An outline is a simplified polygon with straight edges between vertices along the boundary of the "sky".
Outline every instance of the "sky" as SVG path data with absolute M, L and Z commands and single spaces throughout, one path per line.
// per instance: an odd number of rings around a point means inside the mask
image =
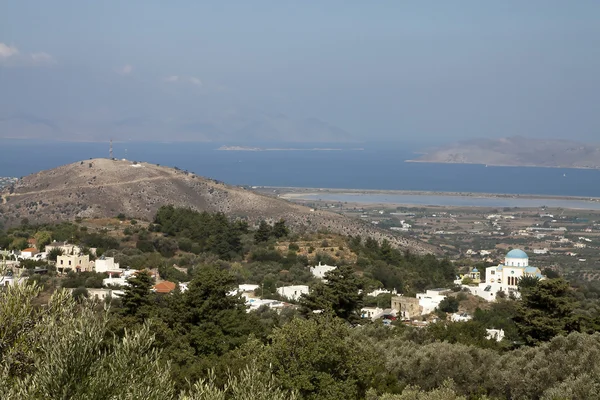
M 596 0 L 410 1 L 289 1 L 111 0 L 95 1 L 67 0 L 39 1 L 21 0 L 4 4 L 0 16 L 0 137 L 47 138 L 82 140 L 205 140 L 230 142 L 260 140 L 300 141 L 305 140 L 403 141 L 408 140 L 452 141 L 458 139 L 517 136 L 572 139 L 600 143 L 600 2 Z

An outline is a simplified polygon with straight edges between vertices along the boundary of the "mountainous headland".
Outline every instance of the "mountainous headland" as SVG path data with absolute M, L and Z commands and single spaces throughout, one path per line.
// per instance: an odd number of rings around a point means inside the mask
M 407 162 L 444 163 L 479 164 L 494 166 L 514 166 L 600 169 L 600 145 L 585 144 L 564 140 L 551 140 L 531 139 L 520 137 L 511 137 L 499 139 L 479 139 L 462 141 L 420 152 L 420 157 Z
M 0 221 L 6 226 L 18 225 L 25 217 L 31 221 L 51 223 L 78 218 L 98 218 L 113 217 L 120 212 L 137 219 L 151 220 L 161 205 L 173 205 L 177 207 L 188 207 L 199 211 L 222 212 L 231 217 L 241 217 L 255 223 L 261 220 L 275 220 L 284 219 L 291 226 L 303 226 L 311 230 L 326 230 L 346 235 L 358 235 L 382 240 L 386 239 L 396 246 L 420 253 L 436 253 L 438 249 L 423 242 L 383 231 L 360 221 L 331 212 L 315 210 L 280 199 L 263 195 L 249 190 L 202 177 L 188 171 L 146 163 L 141 163 L 123 160 L 91 159 L 26 176 L 0 193 Z

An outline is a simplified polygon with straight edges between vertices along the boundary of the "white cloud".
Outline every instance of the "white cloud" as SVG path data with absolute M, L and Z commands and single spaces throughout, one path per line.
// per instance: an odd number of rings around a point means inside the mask
M 19 54 L 19 51 L 16 47 L 10 46 L 0 42 L 0 58 L 8 58 Z
M 166 78 L 165 77 L 165 82 L 172 83 L 184 83 L 191 84 L 197 86 L 201 86 L 202 82 L 199 78 L 195 77 L 187 77 L 175 75 L 173 75 Z
M 128 75 L 132 73 L 134 69 L 133 65 L 127 64 L 117 69 L 116 72 L 121 75 Z
M 11 66 L 41 66 L 54 64 L 56 61 L 51 55 L 45 52 L 25 53 L 21 53 L 17 47 L 4 44 L 0 42 L 0 65 Z

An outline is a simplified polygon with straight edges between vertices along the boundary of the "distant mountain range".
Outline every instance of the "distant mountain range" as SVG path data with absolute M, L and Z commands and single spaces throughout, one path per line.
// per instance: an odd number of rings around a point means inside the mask
M 520 137 L 510 137 L 499 139 L 479 139 L 462 141 L 448 145 L 424 150 L 418 158 L 409 161 L 414 162 L 480 164 L 498 166 L 521 166 L 600 169 L 600 145 L 584 144 L 566 140 L 554 140 L 532 139 Z
M 141 116 L 113 119 L 76 119 L 55 119 L 20 113 L 0 116 L 0 138 L 76 141 L 105 141 L 111 138 L 122 141 L 130 140 L 135 141 L 178 141 L 229 142 L 242 141 L 285 142 L 298 143 L 305 142 L 317 143 L 354 142 L 352 135 L 342 129 L 317 119 L 296 119 L 280 114 L 267 114 L 212 116 L 199 116 L 194 119 L 188 117 L 166 118 L 155 116 Z

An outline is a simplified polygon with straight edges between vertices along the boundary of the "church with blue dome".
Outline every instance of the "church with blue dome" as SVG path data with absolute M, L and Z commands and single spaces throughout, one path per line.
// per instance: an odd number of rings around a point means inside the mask
M 489 301 L 495 301 L 498 295 L 498 292 L 502 292 L 507 296 L 519 297 L 518 282 L 522 277 L 529 276 L 545 279 L 539 268 L 529 265 L 529 257 L 523 250 L 517 249 L 513 249 L 506 254 L 503 264 L 486 268 L 485 273 L 485 280 L 481 282 L 475 287 L 468 287 L 472 293 Z

